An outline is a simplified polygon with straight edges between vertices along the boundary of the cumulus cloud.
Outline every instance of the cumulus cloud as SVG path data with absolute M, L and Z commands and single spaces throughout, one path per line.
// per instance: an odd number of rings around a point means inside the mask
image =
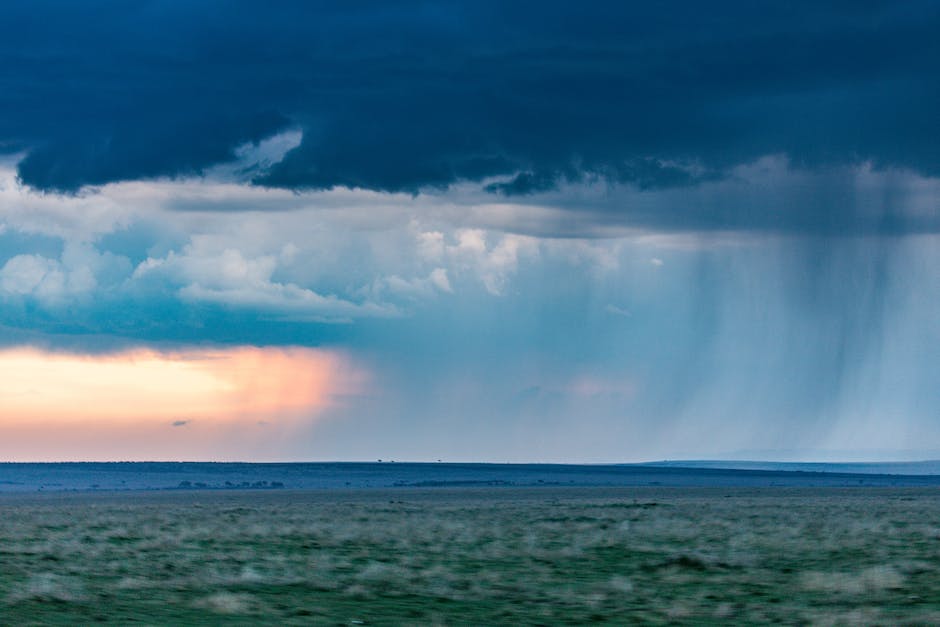
M 108 287 L 115 281 L 119 280 L 129 272 L 130 264 L 126 258 L 108 252 L 100 253 L 88 244 L 66 244 L 60 259 L 53 259 L 33 254 L 21 254 L 8 259 L 0 270 L 0 292 L 10 296 L 34 296 L 41 303 L 48 305 L 62 304 L 69 299 L 90 294 L 100 287 Z
M 558 273 L 574 267 L 585 278 L 603 283 L 624 276 L 649 274 L 657 259 L 672 261 L 672 252 L 691 253 L 759 244 L 775 234 L 844 237 L 912 234 L 940 229 L 940 181 L 905 171 L 879 170 L 869 165 L 825 171 L 800 170 L 781 157 L 768 157 L 734 169 L 732 177 L 685 188 L 647 192 L 598 182 L 572 185 L 510 201 L 496 200 L 478 187 L 462 185 L 447 191 L 412 195 L 348 189 L 292 192 L 205 178 L 112 183 L 71 196 L 43 193 L 15 181 L 15 159 L 0 167 L 0 292 L 8 305 L 0 322 L 18 328 L 64 329 L 170 338 L 206 333 L 232 339 L 278 341 L 298 333 L 315 341 L 324 334 L 297 325 L 416 315 L 427 308 L 484 297 L 500 298 L 513 294 L 547 270 Z M 635 312 L 631 299 L 616 293 L 611 300 Z M 261 320 L 295 322 L 280 329 L 254 323 Z M 37 317 L 28 307 L 34 301 L 48 315 Z
M 135 269 L 133 278 L 145 281 L 156 277 L 179 285 L 178 294 L 184 299 L 259 310 L 271 313 L 295 316 L 308 316 L 313 320 L 346 322 L 356 317 L 397 315 L 393 306 L 371 303 L 356 303 L 331 295 L 323 295 L 292 283 L 280 283 L 271 279 L 279 260 L 271 254 L 250 258 L 237 250 L 229 248 L 219 251 L 212 250 L 201 237 L 188 244 L 180 254 L 171 251 L 165 258 L 148 258 Z
M 460 229 L 455 234 L 456 242 L 445 246 L 445 252 L 461 271 L 475 273 L 490 294 L 497 295 L 502 293 L 510 276 L 514 274 L 522 257 L 538 257 L 538 243 L 534 238 L 510 234 L 503 234 L 493 243 L 487 242 L 487 233 L 480 229 Z
M 443 258 L 445 250 L 445 241 L 444 234 L 439 231 L 431 231 L 429 232 L 419 232 L 417 235 L 417 251 L 420 256 L 429 261 L 433 262 L 438 261 Z
M 395 275 L 379 277 L 369 287 L 367 292 L 378 298 L 385 298 L 390 295 L 411 300 L 423 300 L 433 296 L 438 293 L 454 293 L 445 268 L 439 267 L 434 269 L 425 277 L 419 277 L 408 279 Z

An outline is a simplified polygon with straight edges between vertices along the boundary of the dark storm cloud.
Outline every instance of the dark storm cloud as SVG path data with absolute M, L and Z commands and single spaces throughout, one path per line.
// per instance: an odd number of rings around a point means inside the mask
M 278 3 L 269 8 L 256 3 L 14 2 L 0 8 L 0 147 L 29 150 L 18 171 L 24 182 L 46 190 L 75 190 L 85 184 L 196 173 L 233 157 L 233 148 L 287 128 L 301 127 L 304 141 L 254 183 L 302 190 L 345 186 L 408 192 L 501 175 L 506 181 L 489 186 L 493 193 L 515 195 L 550 190 L 560 183 L 604 179 L 652 190 L 687 187 L 726 177 L 730 168 L 768 154 L 785 154 L 792 164 L 809 169 L 870 161 L 876 167 L 900 167 L 933 176 L 940 174 L 940 4 L 927 2 L 760 3 L 474 2 Z M 813 230 L 814 216 L 802 228 Z

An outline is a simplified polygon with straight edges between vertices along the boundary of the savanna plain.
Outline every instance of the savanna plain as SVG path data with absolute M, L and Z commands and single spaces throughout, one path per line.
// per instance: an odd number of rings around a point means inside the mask
M 557 624 L 594 622 L 613 624 L 919 624 L 940 623 L 940 490 L 920 488 L 525 488 L 501 487 L 275 491 L 189 491 L 0 495 L 0 624 L 86 624 L 96 622 L 163 624 Z

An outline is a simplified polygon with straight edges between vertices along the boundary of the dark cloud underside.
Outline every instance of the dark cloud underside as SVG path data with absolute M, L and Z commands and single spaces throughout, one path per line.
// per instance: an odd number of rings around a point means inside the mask
M 304 142 L 255 183 L 292 188 L 359 187 L 407 192 L 503 174 L 509 181 L 490 187 L 495 193 L 520 194 L 551 188 L 559 182 L 602 177 L 651 189 L 691 185 L 723 176 L 730 167 L 766 154 L 784 154 L 803 167 L 871 161 L 877 166 L 900 166 L 931 175 L 940 174 L 940 4 L 930 2 L 762 3 L 474 2 L 318 3 L 161 2 L 5 3 L 0 15 L 0 145 L 30 151 L 19 170 L 24 182 L 43 189 L 74 190 L 86 184 L 193 173 L 232 157 L 232 148 L 289 127 L 303 128 Z

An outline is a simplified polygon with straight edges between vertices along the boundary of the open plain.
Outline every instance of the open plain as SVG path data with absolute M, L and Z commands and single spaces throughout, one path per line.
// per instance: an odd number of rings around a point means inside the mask
M 936 488 L 676 487 L 511 487 L 502 486 L 300 490 L 184 490 L 113 492 L 0 493 L 0 622 L 7 624 L 169 623 L 370 624 L 758 623 L 815 624 L 920 624 L 940 622 L 940 492 Z

